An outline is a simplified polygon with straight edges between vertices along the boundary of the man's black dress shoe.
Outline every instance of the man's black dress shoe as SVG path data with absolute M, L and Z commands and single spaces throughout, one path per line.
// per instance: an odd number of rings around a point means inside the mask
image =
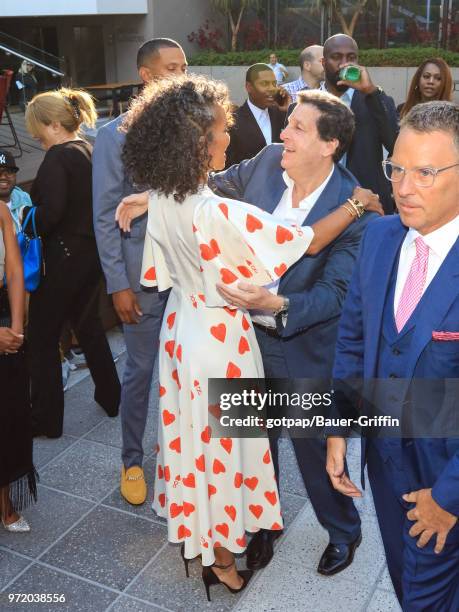
M 282 530 L 277 530 L 273 531 L 262 529 L 253 536 L 248 545 L 246 552 L 247 560 L 246 564 L 248 569 L 255 570 L 261 569 L 267 566 L 273 556 L 273 547 L 274 541 L 282 535 Z
M 362 540 L 361 533 L 358 538 L 353 542 L 349 544 L 336 544 L 330 543 L 325 550 L 319 562 L 317 572 L 326 576 L 331 576 L 340 572 L 349 566 L 353 561 L 356 549 L 360 544 Z

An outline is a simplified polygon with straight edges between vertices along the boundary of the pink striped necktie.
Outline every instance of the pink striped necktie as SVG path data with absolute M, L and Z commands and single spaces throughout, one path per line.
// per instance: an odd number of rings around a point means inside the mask
M 429 248 L 420 236 L 415 239 L 416 253 L 402 292 L 395 317 L 397 332 L 401 331 L 413 312 L 422 296 L 426 280 L 428 268 Z

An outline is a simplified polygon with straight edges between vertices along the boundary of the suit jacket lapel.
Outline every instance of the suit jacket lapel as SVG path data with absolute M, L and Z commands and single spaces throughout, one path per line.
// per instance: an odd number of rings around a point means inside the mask
M 266 189 L 262 190 L 267 195 L 259 205 L 270 214 L 274 212 L 282 197 L 287 186 L 283 178 L 283 173 L 279 172 L 272 172 L 267 178 Z
M 440 267 L 437 273 L 426 290 L 422 298 L 422 307 L 416 322 L 416 327 L 412 342 L 408 367 L 409 375 L 412 375 L 419 357 L 427 344 L 432 338 L 432 331 L 438 331 L 442 321 L 449 309 L 452 303 L 457 297 L 459 293 L 459 284 L 458 280 L 459 274 L 459 237 Z
M 247 130 L 248 134 L 247 132 L 244 138 L 256 140 L 257 146 L 260 150 L 267 145 L 263 134 L 246 100 L 246 102 L 240 107 L 240 112 L 244 119 L 245 126 L 242 126 L 243 130 Z
M 376 368 L 378 347 L 381 334 L 383 312 L 392 272 L 398 256 L 399 250 L 407 232 L 407 228 L 400 223 L 392 231 L 381 243 L 378 251 L 374 257 L 374 267 L 371 273 L 371 289 L 365 286 L 362 291 L 371 291 L 368 301 L 367 313 L 366 332 L 367 337 L 365 351 L 365 370 L 368 376 L 372 376 Z
M 339 200 L 342 184 L 342 178 L 339 170 L 335 165 L 333 173 L 327 185 L 305 219 L 302 225 L 312 225 L 342 203 Z
M 358 91 L 354 91 L 350 107 L 356 117 L 359 113 L 359 107 L 362 101 L 361 95 Z M 347 160 L 346 164 L 349 168 L 349 164 L 353 156 L 354 150 L 355 132 L 347 152 Z M 356 128 L 357 130 L 357 125 Z
M 268 107 L 268 113 L 270 118 L 272 143 L 280 142 L 280 134 L 283 128 L 283 116 L 277 108 L 273 107 Z

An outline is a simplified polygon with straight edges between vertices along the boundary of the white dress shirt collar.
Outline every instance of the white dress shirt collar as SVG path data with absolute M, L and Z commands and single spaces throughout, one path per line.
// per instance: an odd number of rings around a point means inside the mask
M 300 201 L 298 208 L 305 210 L 310 211 L 319 198 L 326 187 L 332 176 L 336 166 L 332 165 L 331 171 L 324 181 L 312 192 L 307 196 Z M 284 181 L 288 189 L 288 196 L 287 201 L 291 208 L 293 208 L 292 203 L 294 185 L 294 181 L 289 176 L 285 170 L 282 175 Z
M 354 89 L 350 87 L 348 89 L 344 91 L 340 97 L 340 98 L 349 108 L 351 105 L 352 101 L 355 90 L 356 89 Z M 319 88 L 322 91 L 328 91 L 326 87 L 326 82 L 322 81 Z
M 253 104 L 248 98 L 247 101 L 248 105 L 264 137 L 267 146 L 272 143 L 272 133 L 271 120 L 269 114 L 268 108 L 262 109 Z
M 269 117 L 269 115 L 268 108 L 263 109 L 259 107 L 258 107 L 251 102 L 250 99 L 247 99 L 247 103 L 252 113 L 257 121 L 258 123 L 259 119 L 261 119 L 267 116 Z
M 416 230 L 410 227 L 404 242 L 404 248 L 408 249 L 418 236 L 421 236 L 426 245 L 443 261 L 459 236 L 459 214 L 455 218 L 441 227 L 426 235 L 422 235 Z
M 426 235 L 422 236 L 413 228 L 409 229 L 403 241 L 400 253 L 394 297 L 394 313 L 396 313 L 405 283 L 407 279 L 416 254 L 415 239 L 420 236 L 429 248 L 429 255 L 427 273 L 423 291 L 425 291 L 439 270 L 449 252 L 459 237 L 459 215 L 452 220 L 436 230 Z

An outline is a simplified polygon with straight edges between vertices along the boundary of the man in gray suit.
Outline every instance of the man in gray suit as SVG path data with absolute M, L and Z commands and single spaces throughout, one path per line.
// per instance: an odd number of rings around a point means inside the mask
M 121 406 L 121 418 L 123 445 L 122 452 L 121 493 L 128 502 L 136 505 L 144 503 L 147 493 L 142 464 L 144 455 L 142 442 L 147 418 L 149 394 L 162 316 L 167 296 L 160 296 L 157 291 L 145 292 L 140 287 L 141 266 L 147 219 L 147 214 L 139 218 L 133 224 L 129 234 L 121 233 L 115 222 L 115 211 L 122 198 L 136 191 L 125 174 L 121 156 L 125 136 L 118 130 L 124 117 L 120 116 L 100 129 L 97 136 L 93 156 L 93 190 L 94 224 L 99 253 L 107 284 L 107 292 L 112 295 L 114 307 L 122 322 L 127 352 L 127 361 L 122 385 Z M 157 38 L 142 44 L 137 55 L 137 66 L 140 78 L 147 83 L 164 76 L 183 75 L 187 70 L 187 61 L 182 48 L 177 42 L 166 38 Z

